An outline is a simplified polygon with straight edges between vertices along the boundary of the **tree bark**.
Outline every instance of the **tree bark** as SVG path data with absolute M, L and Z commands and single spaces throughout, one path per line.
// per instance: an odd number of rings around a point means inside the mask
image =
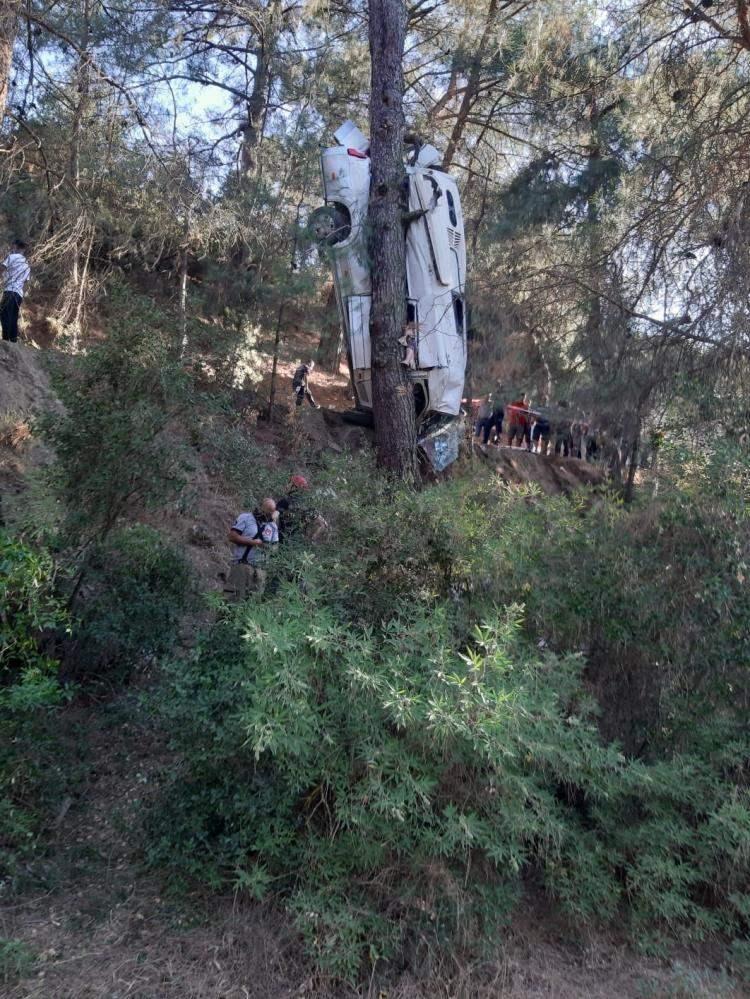
M 13 48 L 16 35 L 18 17 L 20 9 L 20 0 L 0 0 L 0 126 L 4 117 L 10 86 Z
M 336 298 L 335 289 L 332 284 L 326 299 L 321 322 L 321 334 L 316 357 L 316 363 L 323 370 L 336 373 L 339 368 L 343 351 L 344 338 L 343 333 L 343 321 Z
M 285 300 L 283 297 L 278 310 L 274 341 L 268 408 L 268 422 L 273 422 L 274 416 L 278 363 L 281 340 L 281 333 L 285 308 Z M 305 178 L 296 208 L 294 227 L 294 233 L 288 271 L 290 278 L 295 272 L 297 265 L 297 255 L 301 213 L 307 191 L 307 173 Z
M 179 300 L 180 333 L 179 360 L 183 361 L 186 353 L 188 341 L 187 331 L 188 319 L 187 310 L 188 288 L 189 248 L 188 237 L 189 227 L 186 221 L 185 230 L 185 242 L 180 251 L 180 277 Z
M 283 15 L 280 0 L 272 0 L 268 7 L 267 14 L 255 55 L 256 58 L 252 89 L 246 103 L 247 120 L 242 129 L 241 164 L 241 183 L 248 184 L 258 172 L 258 150 L 262 141 L 271 84 L 272 62 L 275 56 Z
M 247 112 L 247 120 L 242 129 L 241 162 L 241 181 L 246 184 L 255 176 L 257 169 L 257 151 L 261 142 L 270 76 L 270 59 L 266 49 L 266 44 L 264 40 L 258 48 L 252 90 L 248 97 L 246 108 Z
M 371 60 L 370 134 L 372 171 L 368 221 L 372 287 L 371 332 L 373 408 L 378 465 L 412 483 L 417 479 L 416 425 L 415 405 L 412 386 L 401 360 L 400 339 L 406 317 L 406 256 L 405 235 L 402 222 L 404 169 L 403 57 L 406 23 L 405 0 L 369 0 L 369 40 Z

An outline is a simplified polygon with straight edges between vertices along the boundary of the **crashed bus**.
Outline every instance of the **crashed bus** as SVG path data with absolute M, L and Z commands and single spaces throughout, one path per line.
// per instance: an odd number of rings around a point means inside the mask
M 464 224 L 459 193 L 455 181 L 440 168 L 441 156 L 432 145 L 414 149 L 406 166 L 408 190 L 404 208 L 413 220 L 405 227 L 407 281 L 403 316 L 414 339 L 414 359 L 408 375 L 413 383 L 416 413 L 422 438 L 435 432 L 460 414 L 466 364 L 466 313 L 465 300 L 466 254 Z M 352 122 L 347 122 L 334 133 L 338 145 L 325 149 L 320 156 L 326 205 L 313 213 L 310 224 L 316 239 L 330 250 L 336 296 L 358 411 L 366 413 L 372 411 L 372 384 L 370 331 L 371 279 L 366 233 L 370 182 L 369 141 Z

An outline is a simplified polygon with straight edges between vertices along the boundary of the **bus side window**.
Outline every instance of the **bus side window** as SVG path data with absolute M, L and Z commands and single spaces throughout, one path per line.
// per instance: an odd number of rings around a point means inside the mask
M 464 333 L 464 303 L 463 298 L 459 295 L 454 294 L 453 299 L 453 306 L 456 329 L 459 336 L 463 337 Z
M 449 215 L 452 226 L 456 226 L 458 225 L 454 199 L 451 191 L 446 189 L 446 193 Z

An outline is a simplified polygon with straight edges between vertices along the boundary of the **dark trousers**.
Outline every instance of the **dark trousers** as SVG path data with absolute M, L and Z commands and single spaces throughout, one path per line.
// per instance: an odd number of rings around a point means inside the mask
M 499 439 L 502 433 L 503 421 L 503 417 L 494 415 L 478 421 L 476 425 L 475 436 L 481 436 L 485 445 L 489 443 L 489 439 L 492 433 L 493 429 L 495 429 Z
M 18 293 L 9 291 L 4 291 L 0 303 L 0 323 L 2 327 L 2 339 L 7 341 L 16 342 L 18 337 L 18 317 L 22 298 Z
M 296 396 L 296 406 L 302 406 L 306 398 L 309 401 L 310 405 L 314 407 L 317 405 L 311 392 L 307 386 L 294 387 L 294 389 Z

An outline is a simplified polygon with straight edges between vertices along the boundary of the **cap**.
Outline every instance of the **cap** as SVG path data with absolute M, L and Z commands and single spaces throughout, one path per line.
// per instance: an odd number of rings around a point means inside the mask
M 307 489 L 309 486 L 307 479 L 303 476 L 298 474 L 296 474 L 290 477 L 290 484 L 298 488 L 303 489 Z

